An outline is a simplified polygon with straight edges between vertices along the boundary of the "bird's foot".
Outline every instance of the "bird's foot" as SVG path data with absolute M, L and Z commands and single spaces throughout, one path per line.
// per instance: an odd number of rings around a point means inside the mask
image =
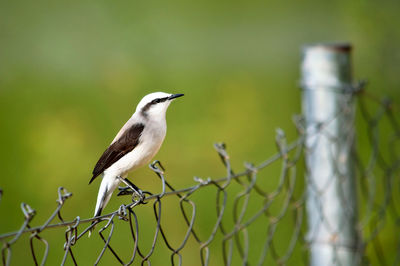
M 147 204 L 144 202 L 145 198 L 145 194 L 142 190 L 138 189 L 139 190 L 135 191 L 134 192 L 132 195 L 132 201 L 134 202 L 138 202 L 143 204 Z
M 118 187 L 119 192 L 116 196 L 132 195 L 132 201 L 137 202 L 139 202 L 143 204 L 144 204 L 148 203 L 143 201 L 146 199 L 146 194 L 152 195 L 151 194 L 151 193 L 147 191 L 143 191 L 139 189 L 135 190 L 133 189 L 129 186 L 125 187 Z
M 127 186 L 125 187 L 118 187 L 119 192 L 118 192 L 117 196 L 130 195 L 131 195 L 135 192 L 130 188 L 132 187 Z
M 121 181 L 122 182 L 126 185 L 128 186 L 124 187 L 118 187 L 119 191 L 118 195 L 116 196 L 127 195 L 132 195 L 132 201 L 140 203 L 145 204 L 144 199 L 145 201 L 145 194 L 152 194 L 146 191 L 144 192 L 140 189 L 128 179 L 126 179 L 119 177 Z

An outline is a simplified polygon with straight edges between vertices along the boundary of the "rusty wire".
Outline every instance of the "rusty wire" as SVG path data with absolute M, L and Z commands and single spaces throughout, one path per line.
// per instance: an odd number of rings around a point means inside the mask
M 258 165 L 245 162 L 245 169 L 240 172 L 234 171 L 224 143 L 215 144 L 215 148 L 225 168 L 226 176 L 216 179 L 195 177 L 195 185 L 181 189 L 174 189 L 166 179 L 164 167 L 157 161 L 151 164 L 150 168 L 160 179 L 161 193 L 155 194 L 147 193 L 143 201 L 133 196 L 127 204 L 122 205 L 115 211 L 100 217 L 85 219 L 78 217 L 69 221 L 63 219 L 61 212 L 65 202 L 73 195 L 61 186 L 58 190 L 57 208 L 43 225 L 32 227 L 31 223 L 36 213 L 34 209 L 25 203 L 20 204 L 25 219 L 18 231 L 1 234 L 0 239 L 3 243 L 1 254 L 3 265 L 12 265 L 12 246 L 25 234 L 29 234 L 31 256 L 35 265 L 44 265 L 50 251 L 50 244 L 40 233 L 53 228 L 65 228 L 64 256 L 61 260 L 61 265 L 65 265 L 68 258 L 73 265 L 78 265 L 79 261 L 74 252 L 76 243 L 96 225 L 100 236 L 104 244 L 93 263 L 96 265 L 101 262 L 106 251 L 115 258 L 115 262 L 124 265 L 138 264 L 149 265 L 161 246 L 167 249 L 170 255 L 166 260 L 172 265 L 211 265 L 264 265 L 272 263 L 276 265 L 307 265 L 310 240 L 306 237 L 307 225 L 305 210 L 305 200 L 306 196 L 304 176 L 306 169 L 304 160 L 305 140 L 305 125 L 301 115 L 294 118 L 299 137 L 288 145 L 284 132 L 278 128 L 275 141 L 277 153 Z M 362 253 L 362 265 L 369 265 L 373 262 L 379 265 L 400 265 L 400 251 L 388 256 L 382 243 L 382 236 L 387 233 L 389 220 L 394 231 L 397 251 L 400 247 L 400 217 L 396 205 L 399 201 L 400 143 L 400 127 L 391 102 L 384 100 L 377 103 L 378 108 L 374 111 L 370 110 L 371 102 L 361 89 L 355 96 L 359 101 L 360 117 L 368 134 L 368 150 L 364 146 L 362 151 L 367 152 L 368 156 L 355 151 L 357 186 L 360 192 L 358 204 L 361 208 L 358 226 L 362 244 L 357 250 Z M 176 197 L 179 202 L 180 215 L 186 226 L 181 229 L 183 238 L 179 244 L 173 243 L 167 234 L 168 228 L 162 223 L 164 215 L 163 203 L 165 198 Z M 207 215 L 214 218 L 210 231 L 206 236 L 196 222 L 199 218 L 198 209 L 199 202 L 192 197 L 207 187 L 215 189 L 215 204 L 209 207 Z M 125 221 L 128 227 L 129 235 L 133 241 L 129 260 L 122 260 L 127 254 L 122 254 L 110 242 L 114 235 L 114 230 L 118 219 Z M 155 228 L 141 228 L 139 222 L 141 218 L 135 209 L 140 206 L 153 209 Z M 143 230 L 154 232 L 150 246 L 141 246 L 139 240 Z M 191 248 L 197 245 L 198 257 L 188 259 L 183 254 L 190 242 Z M 380 126 L 384 118 L 390 132 L 390 139 L 383 138 L 379 135 Z M 266 178 L 279 181 L 273 189 L 262 185 Z M 37 254 L 35 247 L 37 241 L 44 243 L 44 254 Z M 288 236 L 279 231 L 284 223 L 293 230 Z M 377 195 L 376 188 L 380 182 L 384 193 L 383 197 Z M 262 242 L 253 242 L 254 230 L 261 236 Z M 280 171 L 267 171 L 273 165 L 279 165 Z M 258 199 L 260 205 L 255 207 L 253 202 L 254 198 Z M 264 223 L 264 228 L 254 225 L 260 221 Z M 285 241 L 283 249 L 281 241 Z M 97 225 L 91 222 L 97 221 Z

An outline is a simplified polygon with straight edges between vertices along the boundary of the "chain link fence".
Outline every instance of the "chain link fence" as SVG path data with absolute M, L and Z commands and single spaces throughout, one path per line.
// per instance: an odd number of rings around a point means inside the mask
M 400 219 L 397 207 L 400 202 L 400 124 L 395 114 L 399 112 L 399 107 L 387 99 L 380 100 L 370 95 L 362 82 L 346 93 L 347 99 L 334 115 L 323 123 L 311 124 L 304 116 L 295 116 L 293 120 L 299 136 L 292 142 L 288 142 L 283 130 L 277 129 L 275 142 L 278 152 L 258 165 L 246 163 L 243 171 L 234 170 L 226 147 L 222 142 L 214 145 L 226 172 L 225 177 L 214 179 L 195 178 L 193 186 L 176 190 L 169 182 L 165 171 L 160 162 L 156 161 L 149 167 L 160 180 L 161 194 L 147 193 L 143 202 L 126 192 L 127 204 L 122 205 L 115 211 L 97 218 L 83 219 L 79 217 L 69 220 L 64 219 L 62 213 L 65 204 L 73 195 L 64 188 L 59 188 L 56 209 L 43 225 L 33 226 L 35 210 L 25 203 L 20 204 L 24 220 L 18 231 L 0 234 L 2 243 L 1 256 L 3 265 L 13 265 L 14 256 L 30 256 L 34 265 L 44 265 L 53 249 L 62 249 L 54 246 L 45 237 L 47 231 L 58 229 L 59 235 L 65 237 L 64 254 L 59 260 L 60 265 L 80 265 L 80 256 L 86 256 L 84 252 L 80 252 L 80 241 L 103 241 L 93 261 L 95 265 L 101 264 L 105 257 L 113 257 L 115 264 L 130 265 L 308 265 L 315 263 L 315 249 L 331 261 L 319 265 L 351 265 L 341 258 L 343 251 L 350 252 L 355 259 L 351 261 L 352 265 L 400 265 Z M 335 148 L 324 157 L 332 161 L 332 171 L 339 176 L 338 182 L 329 177 L 322 187 L 313 171 L 309 156 L 318 149 L 317 141 L 322 138 L 327 139 L 332 143 L 347 143 L 346 149 L 351 157 L 351 191 L 343 191 L 342 167 L 348 159 L 337 155 Z M 355 123 L 339 125 L 339 132 L 355 132 L 343 139 L 330 135 L 329 128 L 340 120 L 343 115 L 355 116 Z M 339 207 L 324 199 L 332 186 L 336 187 Z M 14 246 L 22 240 L 30 244 L 24 254 L 14 253 Z M 339 221 L 347 224 L 332 224 L 331 215 L 342 215 Z M 329 232 L 329 239 L 319 239 L 321 229 Z M 342 232 L 351 237 L 348 243 L 340 241 Z M 95 224 L 95 229 L 91 238 L 85 237 Z M 327 253 L 321 246 L 328 245 L 331 250 Z M 356 108 L 347 105 L 356 102 Z M 341 212 L 328 213 L 339 208 Z M 153 223 L 142 223 L 151 219 Z M 310 212 L 315 207 L 316 213 Z

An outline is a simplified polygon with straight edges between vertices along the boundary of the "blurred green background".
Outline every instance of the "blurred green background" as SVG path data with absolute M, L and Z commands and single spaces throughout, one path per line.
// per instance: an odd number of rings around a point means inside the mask
M 168 181 L 178 188 L 194 185 L 193 176 L 217 178 L 226 174 L 211 144 L 218 141 L 226 141 L 235 169 L 243 169 L 243 161 L 260 162 L 275 152 L 274 136 L 276 127 L 284 129 L 291 140 L 297 135 L 291 120 L 292 115 L 300 112 L 299 67 L 302 45 L 315 42 L 348 41 L 354 45 L 353 61 L 356 78 L 367 78 L 370 83 L 369 90 L 378 95 L 387 94 L 398 101 L 400 94 L 400 42 L 399 17 L 400 5 L 398 1 L 196 1 L 17 1 L 0 1 L 0 162 L 1 168 L 0 187 L 5 191 L 0 204 L 0 233 L 16 230 L 24 220 L 18 204 L 25 201 L 39 212 L 32 224 L 41 224 L 56 207 L 57 187 L 63 186 L 75 194 L 66 204 L 64 212 L 65 219 L 71 220 L 75 217 L 88 218 L 92 215 L 100 179 L 87 186 L 94 164 L 119 129 L 131 115 L 140 99 L 149 92 L 160 91 L 186 94 L 171 105 L 167 114 L 168 132 L 162 148 L 156 158 L 162 161 L 167 169 Z M 156 192 L 160 190 L 156 176 L 146 167 L 131 174 L 132 179 L 142 189 Z M 79 244 L 78 261 L 83 265 L 92 264 L 102 245 L 97 239 Z M 51 243 L 49 266 L 61 263 L 63 239 L 59 231 L 44 234 Z M 14 249 L 12 261 L 14 265 L 33 263 L 29 255 L 27 241 Z M 127 200 L 114 197 L 104 212 L 110 212 Z M 114 258 L 107 256 L 103 265 L 116 262 Z M 121 234 L 116 237 L 123 241 L 125 235 Z M 196 248 L 192 256 L 199 256 Z

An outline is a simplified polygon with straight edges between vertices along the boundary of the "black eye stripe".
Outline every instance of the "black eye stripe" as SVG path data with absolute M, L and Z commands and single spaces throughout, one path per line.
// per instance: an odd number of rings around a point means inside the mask
M 155 104 L 159 103 L 164 102 L 169 98 L 167 97 L 163 97 L 165 98 L 160 98 L 154 99 L 151 103 L 151 104 Z
M 165 98 L 158 98 L 153 100 L 145 105 L 141 110 L 142 115 L 146 117 L 147 116 L 147 112 L 151 107 L 152 106 L 156 104 L 162 102 L 166 102 L 164 101 L 168 100 L 168 97 L 163 97 Z

